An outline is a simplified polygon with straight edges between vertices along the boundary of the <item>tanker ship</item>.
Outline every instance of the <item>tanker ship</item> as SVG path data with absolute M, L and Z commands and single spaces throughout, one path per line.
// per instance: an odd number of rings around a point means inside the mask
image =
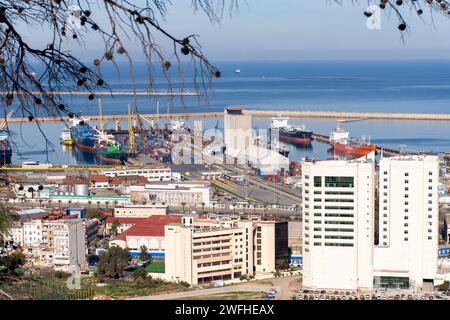
M 305 125 L 296 126 L 288 124 L 289 117 L 284 117 L 279 116 L 271 118 L 269 128 L 272 133 L 278 133 L 279 137 L 279 141 L 289 142 L 296 144 L 310 144 L 313 132 L 306 130 Z
M 363 139 L 352 138 L 349 136 L 349 132 L 344 129 L 342 122 L 338 122 L 337 127 L 331 132 L 329 140 L 329 144 L 333 147 L 335 151 L 339 152 L 364 156 L 377 149 L 377 145 L 371 145 L 370 142 L 368 143 Z

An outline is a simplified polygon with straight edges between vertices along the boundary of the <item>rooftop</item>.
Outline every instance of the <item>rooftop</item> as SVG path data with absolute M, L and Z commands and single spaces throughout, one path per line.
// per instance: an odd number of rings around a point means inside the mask
M 128 236 L 136 236 L 159 237 L 164 237 L 164 229 L 165 225 L 173 223 L 181 223 L 181 216 L 152 216 L 148 218 L 141 219 L 141 221 L 130 228 L 115 238 L 115 240 L 121 240 L 126 241 Z

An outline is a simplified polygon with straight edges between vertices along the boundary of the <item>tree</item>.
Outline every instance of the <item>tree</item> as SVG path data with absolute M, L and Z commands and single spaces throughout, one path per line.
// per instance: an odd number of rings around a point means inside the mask
M 18 113 L 25 119 L 36 122 L 41 132 L 45 136 L 38 117 L 45 115 L 73 118 L 76 114 L 67 105 L 59 91 L 72 91 L 74 86 L 84 91 L 89 100 L 93 100 L 98 89 L 109 88 L 107 82 L 102 76 L 101 69 L 104 64 L 115 63 L 117 57 L 122 55 L 128 63 L 131 77 L 134 84 L 134 67 L 132 53 L 126 48 L 133 43 L 139 43 L 148 69 L 148 91 L 154 87 L 153 70 L 157 68 L 162 70 L 170 88 L 171 85 L 169 74 L 172 64 L 176 62 L 182 89 L 184 80 L 180 56 L 184 56 L 190 60 L 195 69 L 193 75 L 196 90 L 208 90 L 212 77 L 220 77 L 220 71 L 211 64 L 203 54 L 196 35 L 174 36 L 160 24 L 168 13 L 171 2 L 158 0 L 138 1 L 108 0 L 96 2 L 95 11 L 91 11 L 92 2 L 87 0 L 35 0 L 19 1 L 7 0 L 0 3 L 0 91 L 5 93 L 0 97 L 5 106 L 9 106 L 16 102 L 20 109 Z M 237 0 L 192 0 L 193 8 L 205 12 L 211 21 L 219 22 L 225 5 L 230 2 L 230 11 L 236 6 Z M 70 47 L 75 45 L 82 46 L 87 35 L 96 40 L 100 51 L 97 58 L 89 63 L 81 62 L 82 56 L 78 57 L 71 53 Z M 30 39 L 38 33 L 50 35 L 47 43 L 38 46 L 31 43 Z M 46 147 L 52 146 L 46 138 Z M 137 98 L 135 94 L 135 107 L 137 110 Z M 166 53 L 162 47 L 170 48 Z
M 205 209 L 206 203 L 204 202 L 201 203 L 202 209 L 202 213 L 205 213 Z
M 140 247 L 140 251 L 139 258 L 141 261 L 147 261 L 149 257 L 148 256 L 148 250 L 146 246 L 144 245 Z
M 185 213 L 185 210 L 186 202 L 181 202 L 182 207 L 183 209 L 183 213 Z
M 122 271 L 128 266 L 129 258 L 129 253 L 128 249 L 123 249 L 119 247 L 115 246 L 110 248 L 110 249 L 100 255 L 99 263 L 98 268 L 99 275 L 117 279 L 120 277 Z
M 23 265 L 25 264 L 25 256 L 22 251 L 18 250 L 16 250 L 10 254 L 6 256 L 0 257 L 0 265 L 5 266 L 8 271 L 8 273 L 13 274 L 17 268 L 19 268 Z
M 0 207 L 0 240 L 2 241 L 9 233 L 10 228 L 13 226 L 13 221 L 11 217 L 8 213 L 6 208 L 4 207 Z
M 120 223 L 116 218 L 111 224 L 111 226 L 109 232 L 110 237 L 114 238 L 117 237 L 117 236 L 119 232 Z
M 138 281 L 142 279 L 142 280 L 146 280 L 147 278 L 147 270 L 146 272 L 145 268 L 137 268 L 133 273 L 133 277 L 135 281 Z
M 105 215 L 104 215 L 100 212 L 102 211 L 96 210 L 95 209 L 90 211 L 86 214 L 86 218 L 91 219 L 98 219 L 100 220 L 105 219 Z

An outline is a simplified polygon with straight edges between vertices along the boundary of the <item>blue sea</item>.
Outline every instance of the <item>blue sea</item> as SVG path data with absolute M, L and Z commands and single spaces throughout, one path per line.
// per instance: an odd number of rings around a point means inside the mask
M 232 105 L 252 109 L 284 110 L 289 109 L 339 111 L 403 112 L 418 113 L 450 113 L 450 60 L 417 61 L 411 60 L 386 60 L 368 61 L 246 61 L 218 62 L 214 64 L 222 71 L 222 77 L 213 81 L 213 86 L 207 97 L 189 97 L 169 99 L 165 97 L 137 97 L 137 106 L 140 113 L 156 113 L 158 101 L 161 113 L 224 111 L 224 107 Z M 406 145 L 406 149 L 417 151 L 450 151 L 449 121 L 399 121 L 371 120 L 345 124 L 352 136 L 366 135 L 375 143 L 388 147 L 396 148 L 400 145 Z M 65 125 L 61 123 L 45 123 L 40 126 L 49 141 L 48 145 L 35 124 L 25 122 L 21 125 L 10 125 L 15 143 L 13 162 L 20 162 L 28 160 L 66 164 L 92 162 L 73 151 L 63 149 L 59 144 L 59 134 Z M 112 91 L 121 90 L 129 92 L 132 88 L 127 64 L 119 64 L 118 72 L 113 66 L 103 66 L 102 75 Z M 103 114 L 125 114 L 128 102 L 134 107 L 133 96 L 103 96 Z M 291 118 L 291 123 L 305 124 L 309 130 L 328 135 L 336 125 L 336 119 Z M 311 149 L 303 149 L 292 146 L 290 157 L 293 162 L 301 158 L 314 156 L 323 159 L 330 157 L 328 145 L 314 142 Z M 98 114 L 97 102 L 83 97 L 67 98 L 66 103 L 73 112 L 78 112 L 85 116 Z M 135 63 L 137 91 L 146 91 L 148 75 L 144 64 Z M 156 91 L 166 91 L 167 83 L 157 71 L 154 75 Z M 186 67 L 184 89 L 195 91 L 188 67 Z M 254 118 L 254 127 L 263 129 L 267 127 L 269 119 Z M 174 70 L 171 74 L 174 92 L 181 85 Z M 215 127 L 217 119 L 203 119 L 205 128 Z M 223 122 L 219 119 L 219 128 L 223 127 Z

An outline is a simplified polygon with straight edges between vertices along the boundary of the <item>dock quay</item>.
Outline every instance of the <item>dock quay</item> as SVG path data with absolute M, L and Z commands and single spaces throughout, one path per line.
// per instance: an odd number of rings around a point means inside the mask
M 245 110 L 245 113 L 249 114 L 255 117 L 272 117 L 275 115 L 286 116 L 294 118 L 350 119 L 383 120 L 416 121 L 450 121 L 450 114 L 430 114 L 408 113 L 389 113 L 367 112 L 345 112 L 323 111 L 289 110 Z M 141 115 L 149 119 L 178 119 L 182 118 L 186 119 L 219 118 L 223 117 L 223 112 L 186 112 L 184 113 L 145 114 Z M 37 121 L 44 122 L 61 122 L 71 120 L 67 117 L 39 117 Z M 123 120 L 125 115 L 119 114 L 117 115 L 103 115 L 103 120 L 108 121 Z M 24 122 L 24 118 L 12 118 L 7 121 L 10 123 Z M 84 117 L 94 121 L 100 120 L 100 116 L 96 115 L 88 116 Z

